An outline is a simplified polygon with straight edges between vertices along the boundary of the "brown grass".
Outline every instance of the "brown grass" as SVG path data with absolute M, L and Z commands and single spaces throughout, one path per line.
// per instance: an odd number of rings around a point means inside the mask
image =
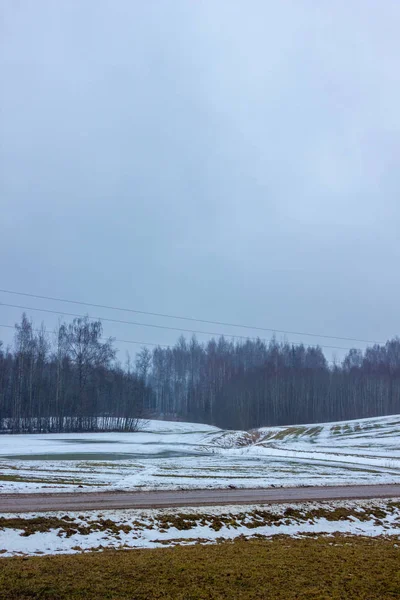
M 89 483 L 85 483 L 78 479 L 71 480 L 71 479 L 56 478 L 52 479 L 39 477 L 26 476 L 20 475 L 0 474 L 0 481 L 14 482 L 31 483 L 41 483 L 50 485 L 55 484 L 65 485 L 69 485 L 96 486 L 104 485 L 105 484 Z
M 0 517 L 0 530 L 12 529 L 21 530 L 21 535 L 27 537 L 36 533 L 58 530 L 58 535 L 69 537 L 75 534 L 87 535 L 95 531 L 102 531 L 112 534 L 118 534 L 121 530 L 125 533 L 146 528 L 156 529 L 164 531 L 174 528 L 181 531 L 193 529 L 199 525 L 206 526 L 216 531 L 220 531 L 225 526 L 234 528 L 245 527 L 250 530 L 265 526 L 279 526 L 294 523 L 314 522 L 323 518 L 331 522 L 340 521 L 351 521 L 355 518 L 361 521 L 370 521 L 377 525 L 382 525 L 389 515 L 398 514 L 400 507 L 400 503 L 396 501 L 388 501 L 384 508 L 372 505 L 363 507 L 351 506 L 339 506 L 335 508 L 322 505 L 317 508 L 300 508 L 288 507 L 280 512 L 269 511 L 261 508 L 234 514 L 227 513 L 223 514 L 191 513 L 176 512 L 172 513 L 161 513 L 149 523 L 138 516 L 136 519 L 126 521 L 122 523 L 107 519 L 100 515 L 87 518 L 83 515 L 76 519 L 67 515 L 62 516 L 12 517 Z M 392 527 L 396 527 L 396 521 L 392 521 Z M 400 521 L 397 525 L 400 533 Z
M 65 556 L 0 559 L 0 598 L 6 600 L 75 600 L 82 599 L 89 600 L 112 599 L 127 600 L 156 599 L 197 600 L 230 598 L 253 599 L 341 600 L 346 599 L 383 600 L 400 598 L 400 550 L 395 540 L 346 537 L 293 539 L 283 536 L 272 541 L 260 540 L 227 542 L 213 546 L 178 547 L 153 550 L 113 551 Z

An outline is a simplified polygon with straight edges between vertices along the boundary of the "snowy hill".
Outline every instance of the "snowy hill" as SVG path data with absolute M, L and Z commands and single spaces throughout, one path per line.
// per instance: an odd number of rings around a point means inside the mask
M 400 415 L 335 423 L 263 428 L 251 431 L 226 431 L 207 425 L 161 421 L 148 421 L 140 432 L 132 433 L 0 435 L 0 491 L 89 491 L 97 489 L 179 489 L 235 486 L 252 488 L 259 487 L 301 485 L 329 485 L 357 483 L 400 483 Z

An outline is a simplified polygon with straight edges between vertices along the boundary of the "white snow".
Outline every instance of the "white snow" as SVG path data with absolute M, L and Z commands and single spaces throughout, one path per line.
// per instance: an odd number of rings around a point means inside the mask
M 250 432 L 238 431 L 224 431 L 208 425 L 160 421 L 148 421 L 141 431 L 133 433 L 43 434 L 0 435 L 0 492 L 38 492 L 153 489 L 174 489 L 215 488 L 231 485 L 251 488 L 277 486 L 351 484 L 358 483 L 400 483 L 400 415 L 337 423 L 264 428 Z
M 231 540 L 241 536 L 249 538 L 255 535 L 269 538 L 279 534 L 294 536 L 313 534 L 333 535 L 337 533 L 349 535 L 380 536 L 394 536 L 394 540 L 400 539 L 400 501 L 343 501 L 324 503 L 287 504 L 282 506 L 239 506 L 173 509 L 108 511 L 97 512 L 71 513 L 67 515 L 74 528 L 81 526 L 91 527 L 101 520 L 108 520 L 117 525 L 116 530 L 108 528 L 87 533 L 75 533 L 68 537 L 65 529 L 57 528 L 25 536 L 23 529 L 6 528 L 4 520 L 0 520 L 0 556 L 71 553 L 109 548 L 153 548 L 168 545 L 202 543 L 214 543 L 221 540 Z M 349 515 L 346 520 L 331 521 L 324 517 L 310 517 L 310 511 L 322 508 L 330 511 L 340 507 L 355 510 L 357 516 Z M 65 519 L 65 512 L 55 513 L 39 513 L 25 514 L 23 519 L 54 517 Z M 187 529 L 179 529 L 174 525 L 176 516 L 186 519 L 189 524 Z M 264 524 L 263 510 L 275 516 L 274 524 Z M 213 527 L 214 516 L 226 521 L 216 531 Z M 300 511 L 301 515 L 288 516 L 288 507 Z M 384 516 L 373 516 L 377 509 L 384 512 Z M 21 515 L 7 514 L 3 518 L 17 518 Z

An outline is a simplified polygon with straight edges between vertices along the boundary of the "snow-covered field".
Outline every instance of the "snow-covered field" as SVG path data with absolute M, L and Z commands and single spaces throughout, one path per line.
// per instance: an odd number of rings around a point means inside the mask
M 335 534 L 374 536 L 392 536 L 400 549 L 400 501 L 369 501 L 291 504 L 276 506 L 263 506 L 198 508 L 88 512 L 80 513 L 33 513 L 22 516 L 9 514 L 0 517 L 0 556 L 31 555 L 73 553 L 111 548 L 134 549 L 200 543 L 207 544 L 244 537 L 262 536 L 268 538 L 278 535 L 302 536 L 319 534 L 331 536 Z
M 230 485 L 250 488 L 276 486 L 381 483 L 400 483 L 400 415 L 337 423 L 265 428 L 249 432 L 225 431 L 206 425 L 159 421 L 148 421 L 140 432 L 132 433 L 0 435 L 0 492 L 38 492 L 155 489 L 214 488 Z

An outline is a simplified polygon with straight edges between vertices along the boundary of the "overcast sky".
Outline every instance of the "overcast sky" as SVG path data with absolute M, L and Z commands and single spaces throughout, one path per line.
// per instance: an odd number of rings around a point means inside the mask
M 400 2 L 396 0 L 281 0 L 1 0 L 0 53 L 0 288 L 166 313 L 328 335 L 383 340 L 400 333 Z M 104 323 L 105 333 L 119 338 L 172 344 L 179 332 Z M 1 302 L 82 313 L 84 308 L 0 294 Z M 87 308 L 88 314 L 191 328 L 194 324 Z M 0 306 L 0 324 L 14 324 L 22 311 Z M 197 324 L 197 329 L 254 335 L 254 331 Z M 27 311 L 37 321 L 53 327 L 58 317 Z M 0 339 L 10 340 L 12 331 L 1 328 Z M 332 339 L 303 339 L 332 345 Z M 119 344 L 121 360 L 129 345 Z

